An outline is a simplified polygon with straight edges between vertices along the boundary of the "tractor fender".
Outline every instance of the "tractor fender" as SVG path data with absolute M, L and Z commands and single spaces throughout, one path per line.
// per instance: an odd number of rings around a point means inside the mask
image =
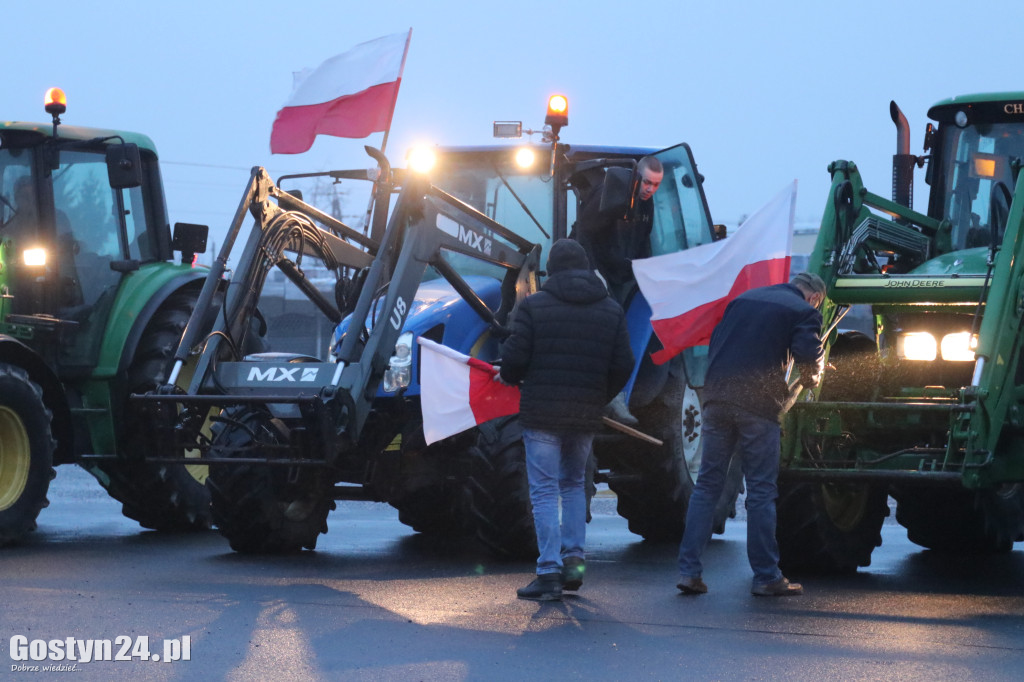
M 176 267 L 172 269 L 165 267 L 157 271 L 142 284 L 145 288 L 141 295 L 119 296 L 107 330 L 98 370 L 102 367 L 117 367 L 111 375 L 122 378 L 133 361 L 144 330 L 156 312 L 170 296 L 180 290 L 191 287 L 201 288 L 207 273 L 207 268 Z M 117 326 L 119 319 L 133 319 L 131 327 Z
M 44 404 L 52 411 L 52 422 L 53 436 L 58 443 L 54 453 L 54 465 L 74 462 L 74 437 L 70 410 L 65 389 L 55 373 L 38 354 L 18 339 L 9 335 L 0 334 L 0 362 L 7 363 L 22 369 L 28 373 L 30 379 L 42 388 Z

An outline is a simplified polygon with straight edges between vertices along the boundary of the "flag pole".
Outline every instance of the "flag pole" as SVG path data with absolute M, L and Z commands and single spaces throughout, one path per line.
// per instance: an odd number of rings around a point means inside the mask
M 392 102 L 388 118 L 388 123 L 383 135 L 380 151 L 383 155 L 385 153 L 391 125 L 403 74 L 409 47 L 411 41 L 412 27 L 408 32 L 398 77 L 398 85 L 395 92 L 395 97 Z M 374 194 L 371 193 L 364 221 L 363 234 L 368 236 L 369 232 L 374 198 Z

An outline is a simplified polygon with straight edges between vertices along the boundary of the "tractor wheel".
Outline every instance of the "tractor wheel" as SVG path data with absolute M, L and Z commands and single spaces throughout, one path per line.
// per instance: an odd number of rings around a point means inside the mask
M 914 543 L 936 551 L 975 554 L 1010 552 L 1014 542 L 1024 539 L 1024 483 L 1003 484 L 999 488 L 976 491 L 960 490 L 951 491 L 905 487 L 894 490 L 893 494 L 897 501 L 896 520 L 907 529 L 907 537 Z
M 525 450 L 518 416 L 495 419 L 478 426 L 478 442 L 471 452 L 470 476 L 467 482 L 469 509 L 469 515 L 477 537 L 485 545 L 500 555 L 515 559 L 531 559 L 538 555 L 526 467 Z
M 784 481 L 779 484 L 776 536 L 779 544 L 780 566 L 784 572 L 846 573 L 856 571 L 858 566 L 868 566 L 874 548 L 881 545 L 881 527 L 889 512 L 886 488 L 864 484 L 814 483 L 788 483 Z
M 44 405 L 41 388 L 21 369 L 7 364 L 0 364 L 0 546 L 19 541 L 29 532 L 36 528 L 36 520 L 41 510 L 48 505 L 47 494 L 50 481 L 54 478 L 53 455 L 56 444 L 51 433 L 51 411 Z
M 388 496 L 388 503 L 398 511 L 399 521 L 421 533 L 442 536 L 457 536 L 467 533 L 467 521 L 462 507 L 458 477 L 451 474 L 467 467 L 461 465 L 470 455 L 462 437 L 444 443 L 426 446 L 421 420 L 417 419 L 403 428 L 398 445 L 400 460 L 395 487 Z
M 210 527 L 210 496 L 204 485 L 208 468 L 199 465 L 165 464 L 119 459 L 89 465 L 89 470 L 113 498 L 121 502 L 124 515 L 139 522 L 142 527 L 164 531 L 204 530 Z M 140 415 L 140 410 L 129 402 L 128 395 L 153 390 L 164 383 L 172 366 L 173 355 L 196 301 L 197 291 L 183 291 L 172 295 L 165 301 L 144 330 L 127 373 L 126 391 L 123 395 L 122 423 L 117 424 L 119 453 L 132 453 L 146 448 L 149 436 L 147 423 Z M 180 381 L 187 381 L 191 372 L 183 372 Z
M 211 465 L 207 485 L 211 494 L 213 517 L 219 530 L 228 540 L 232 549 L 240 553 L 282 554 L 315 548 L 319 534 L 327 532 L 327 516 L 337 506 L 331 496 L 331 482 L 325 478 L 323 470 L 313 467 L 288 467 L 239 463 Z M 278 454 L 277 450 L 261 451 L 260 446 L 271 447 L 288 442 L 287 428 L 262 409 L 242 409 L 224 414 L 225 421 L 216 424 L 210 458 L 251 458 Z
M 655 400 L 651 407 L 638 413 L 640 429 L 658 437 L 664 444 L 660 446 L 647 445 L 635 439 L 616 442 L 616 452 L 611 455 L 611 473 L 608 480 L 609 486 L 616 495 L 618 513 L 627 520 L 630 531 L 652 541 L 679 541 L 683 532 L 688 505 L 699 471 L 703 448 L 701 436 L 702 419 L 700 394 L 679 378 L 671 378 L 673 383 L 662 397 Z M 723 533 L 727 519 L 735 517 L 735 506 L 738 495 L 743 490 L 742 465 L 738 458 L 733 457 L 722 494 L 716 507 L 713 528 L 714 533 Z

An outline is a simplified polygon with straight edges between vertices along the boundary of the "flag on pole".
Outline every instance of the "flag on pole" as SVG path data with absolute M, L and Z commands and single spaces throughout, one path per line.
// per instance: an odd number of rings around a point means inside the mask
M 515 414 L 519 412 L 519 388 L 496 381 L 497 368 L 481 360 L 473 358 L 419 336 L 420 352 L 421 407 L 425 439 L 428 445 L 495 418 Z
M 662 364 L 689 347 L 707 344 L 728 303 L 748 289 L 788 282 L 797 184 L 795 180 L 754 214 L 726 239 L 686 250 L 633 262 L 633 271 L 641 291 L 652 309 L 652 327 L 664 348 L 651 356 L 657 364 Z
M 355 138 L 363 138 L 374 132 L 388 130 L 396 101 L 412 31 L 394 34 L 363 43 L 342 54 L 332 57 L 313 70 L 308 69 L 295 74 L 292 94 L 282 109 L 278 111 L 272 129 L 270 145 L 272 153 L 302 153 L 309 149 L 318 134 Z

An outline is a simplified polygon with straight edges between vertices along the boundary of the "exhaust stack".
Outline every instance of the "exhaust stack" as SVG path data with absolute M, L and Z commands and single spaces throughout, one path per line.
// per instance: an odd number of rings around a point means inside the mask
M 897 149 L 893 159 L 892 201 L 909 208 L 913 208 L 913 173 L 917 158 L 910 153 L 910 131 L 909 124 L 905 116 L 894 101 L 890 101 L 890 115 L 897 129 Z

